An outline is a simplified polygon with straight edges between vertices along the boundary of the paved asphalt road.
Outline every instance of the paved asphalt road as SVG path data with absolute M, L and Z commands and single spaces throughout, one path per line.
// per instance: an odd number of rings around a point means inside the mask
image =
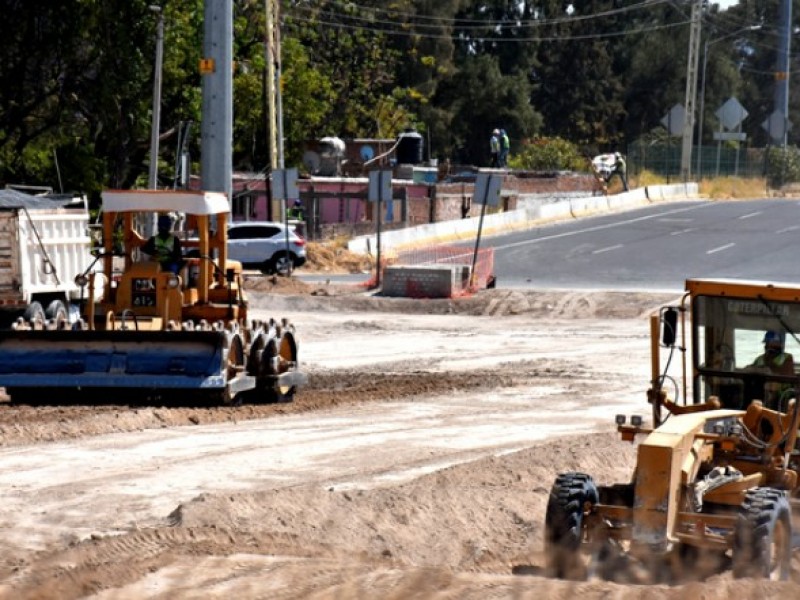
M 495 273 L 498 288 L 528 288 L 605 289 L 683 291 L 685 279 L 692 277 L 721 277 L 796 282 L 800 281 L 800 200 L 773 200 L 723 201 L 685 201 L 656 204 L 641 208 L 552 224 L 507 234 L 481 237 L 481 247 L 495 247 Z M 355 283 L 367 279 L 367 275 L 332 276 L 304 274 L 301 268 L 295 276 L 310 282 L 329 279 L 338 283 Z M 474 241 L 458 244 L 474 248 Z
M 495 247 L 495 272 L 500 288 L 588 288 L 683 291 L 685 279 L 692 277 L 723 277 L 800 282 L 800 200 L 777 200 L 727 201 L 685 201 L 653 205 L 628 211 L 581 219 L 483 239 L 481 247 Z

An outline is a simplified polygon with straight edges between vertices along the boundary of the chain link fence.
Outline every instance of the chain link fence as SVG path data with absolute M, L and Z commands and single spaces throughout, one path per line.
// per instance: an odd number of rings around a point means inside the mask
M 693 147 L 691 167 L 692 179 L 697 180 L 705 178 L 733 176 L 747 178 L 765 178 L 769 172 L 768 155 L 769 148 L 754 148 L 743 145 L 737 148 L 727 144 Z M 637 175 L 644 170 L 666 178 L 667 183 L 679 181 L 681 177 L 681 161 L 682 147 L 679 139 L 673 144 L 653 144 L 638 142 L 631 145 L 628 150 L 628 172 Z

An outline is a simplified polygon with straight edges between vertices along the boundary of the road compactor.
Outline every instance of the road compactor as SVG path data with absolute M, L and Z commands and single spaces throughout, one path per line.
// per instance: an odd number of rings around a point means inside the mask
M 691 279 L 686 282 L 686 293 L 678 305 L 665 307 L 651 317 L 652 381 L 646 396 L 652 409 L 652 424 L 640 415 L 617 415 L 615 424 L 624 441 L 638 442 L 636 467 L 630 482 L 599 486 L 589 473 L 569 472 L 558 475 L 551 489 L 545 520 L 545 547 L 549 572 L 556 577 L 581 579 L 591 575 L 625 581 L 670 581 L 699 578 L 731 568 L 734 576 L 788 580 L 800 529 L 800 449 L 798 445 L 798 368 L 793 357 L 800 359 L 800 285 L 740 281 Z
M 227 222 L 230 207 L 226 195 L 214 192 L 160 191 L 105 191 L 102 198 L 103 244 L 93 265 L 75 279 L 82 289 L 80 319 L 20 320 L 9 330 L 0 332 L 0 383 L 15 402 L 57 402 L 69 398 L 98 398 L 105 403 L 140 398 L 171 404 L 194 403 L 201 399 L 225 403 L 246 397 L 262 401 L 289 401 L 306 377 L 298 368 L 298 346 L 293 325 L 284 320 L 248 321 L 248 304 L 243 284 L 241 263 L 227 259 Z M 184 259 L 177 273 L 162 268 L 159 262 L 147 259 L 140 250 L 146 241 L 139 232 L 143 222 L 161 213 L 179 215 L 193 235 L 184 235 L 183 248 L 194 257 Z

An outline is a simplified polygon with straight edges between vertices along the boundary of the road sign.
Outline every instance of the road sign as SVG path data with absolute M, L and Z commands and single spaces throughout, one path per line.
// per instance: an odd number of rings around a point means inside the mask
M 297 185 L 298 173 L 297 167 L 288 169 L 277 169 L 272 171 L 272 195 L 275 200 L 290 200 L 299 199 L 299 190 Z
M 749 114 L 746 109 L 742 106 L 736 98 L 731 97 L 717 110 L 715 114 L 724 128 L 730 130 L 736 128 Z
M 492 207 L 499 205 L 502 179 L 500 175 L 484 173 L 478 173 L 475 183 L 473 199 L 473 202 L 477 204 L 485 204 Z
M 767 131 L 771 139 L 777 142 L 782 142 L 787 132 L 792 129 L 792 122 L 785 118 L 783 112 L 780 110 L 775 110 L 761 125 L 764 130 Z
M 368 197 L 369 202 L 388 201 L 392 199 L 392 170 L 374 170 L 369 172 Z
M 714 132 L 713 139 L 719 141 L 735 141 L 744 142 L 747 137 L 746 133 L 742 132 Z
M 661 124 L 667 129 L 670 136 L 679 136 L 683 135 L 684 125 L 684 121 L 686 113 L 685 108 L 680 104 L 675 104 L 670 110 L 661 120 Z

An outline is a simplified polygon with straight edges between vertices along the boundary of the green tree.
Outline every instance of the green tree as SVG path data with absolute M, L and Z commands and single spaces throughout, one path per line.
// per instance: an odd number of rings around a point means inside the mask
M 581 154 L 578 146 L 564 139 L 556 137 L 557 138 L 535 138 L 531 140 L 526 140 L 521 146 L 519 152 L 511 157 L 509 163 L 512 168 L 542 171 L 564 170 L 585 171 L 589 168 L 586 157 Z
M 541 124 L 541 118 L 529 103 L 530 87 L 526 77 L 521 74 L 503 76 L 495 58 L 486 54 L 467 60 L 454 75 L 441 83 L 435 98 L 438 107 L 447 107 L 447 112 L 441 112 L 443 121 L 438 125 L 443 128 L 436 133 L 441 136 L 441 144 L 447 156 L 452 156 L 461 163 L 489 165 L 489 138 L 493 128 L 505 128 L 512 139 L 512 152 L 516 141 L 537 131 Z

